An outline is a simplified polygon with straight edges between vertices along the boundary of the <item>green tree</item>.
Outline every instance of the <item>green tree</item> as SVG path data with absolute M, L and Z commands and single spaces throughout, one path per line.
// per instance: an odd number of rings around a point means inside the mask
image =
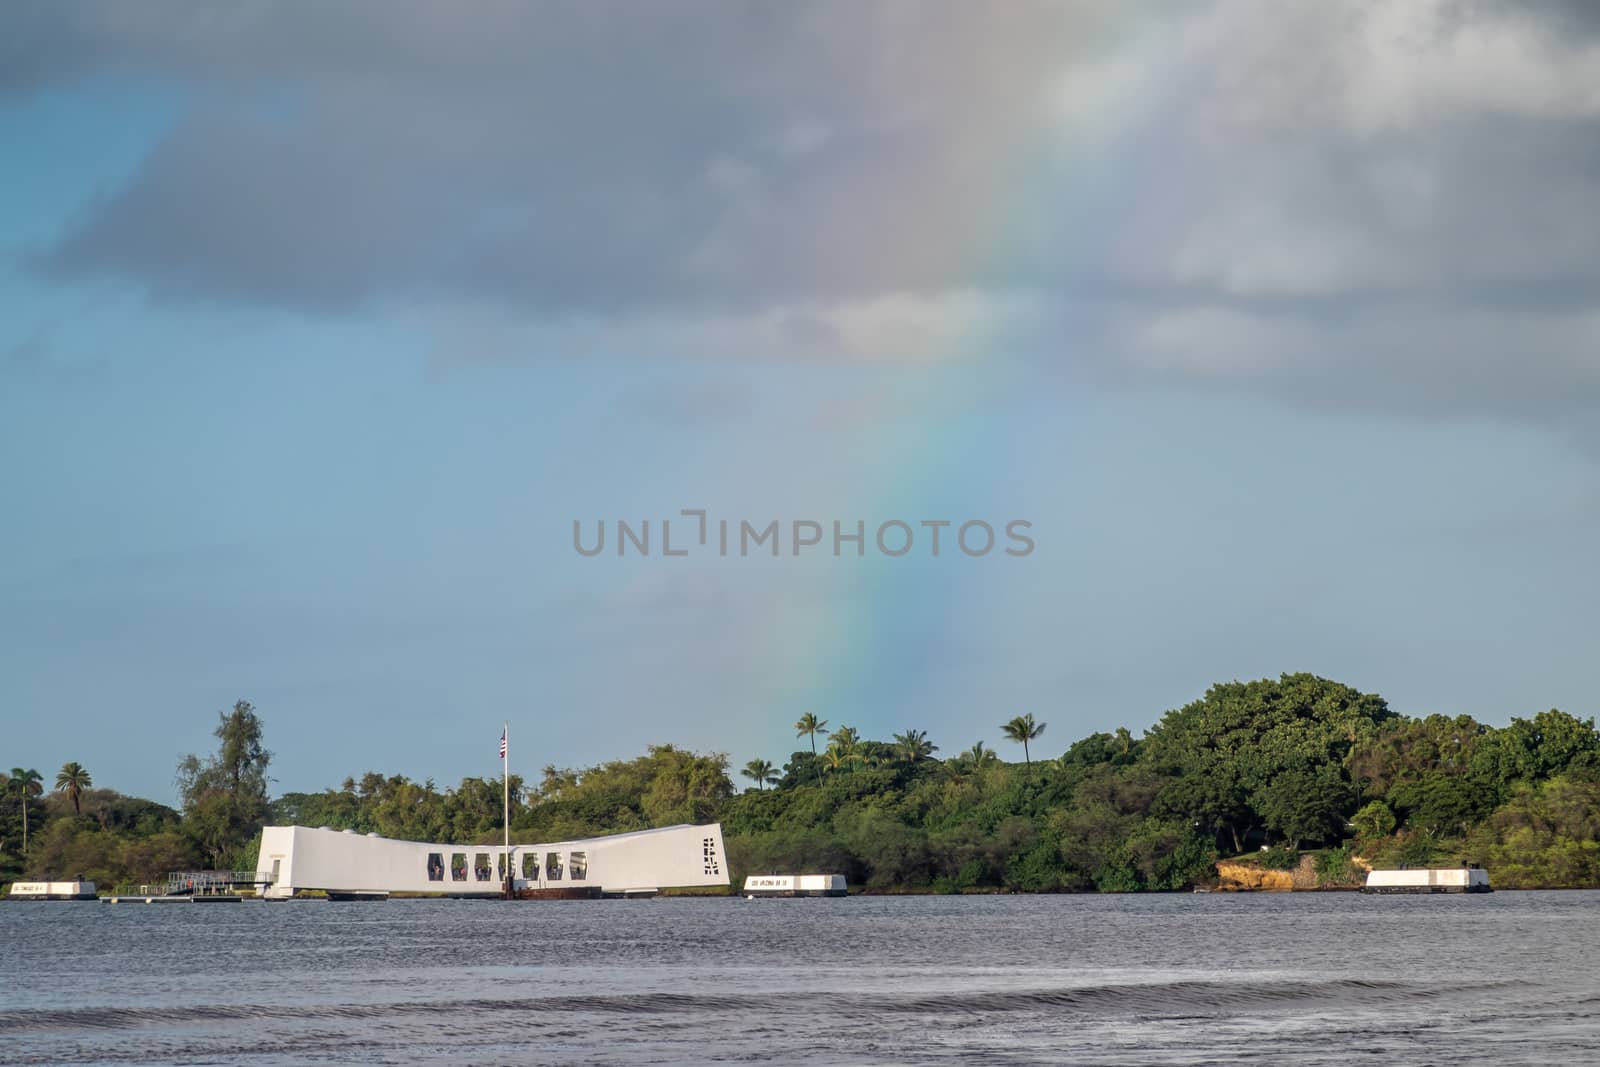
M 1581 720 L 1555 709 L 1536 714 L 1531 724 L 1534 741 L 1533 748 L 1535 773 L 1541 778 L 1549 778 L 1581 770 L 1593 770 L 1600 766 L 1600 734 L 1596 733 L 1594 719 Z
M 580 771 L 548 769 L 539 789 L 530 795 L 526 808 L 512 807 L 513 829 L 536 840 L 563 840 L 689 822 L 704 822 L 721 818 L 726 803 L 734 796 L 734 787 L 728 776 L 728 759 L 723 753 L 698 754 L 669 745 L 650 746 L 646 755 L 629 760 L 616 760 Z M 494 782 L 492 802 L 494 823 L 498 827 L 498 782 Z
M 63 791 L 67 793 L 73 805 L 75 814 L 81 814 L 81 798 L 83 791 L 92 785 L 91 774 L 79 763 L 74 761 L 64 764 L 56 777 L 55 786 L 56 791 Z
M 1372 841 L 1385 837 L 1394 831 L 1397 821 L 1393 812 L 1383 801 L 1373 800 L 1362 807 L 1352 816 L 1350 821 L 1356 832 L 1363 840 Z
M 1253 802 L 1261 814 L 1267 828 L 1277 834 L 1296 852 L 1306 840 L 1321 841 L 1336 837 L 1344 824 L 1344 814 L 1352 806 L 1353 794 L 1337 765 L 1325 764 L 1316 770 L 1302 769 L 1280 774 L 1262 787 Z
M 830 741 L 829 746 L 818 756 L 826 769 L 835 772 L 848 767 L 852 767 L 863 760 L 860 753 L 856 752 L 853 747 L 846 749 L 839 741 Z
M 824 730 L 828 724 L 827 720 L 818 718 L 814 713 L 806 712 L 795 724 L 797 736 L 809 736 L 813 755 L 817 755 L 816 742 L 816 735 Z
M 1113 741 L 1118 757 L 1123 758 L 1130 756 L 1134 747 L 1137 743 L 1133 738 L 1129 730 L 1124 727 L 1118 727 L 1113 736 Z
M 1214 833 L 1227 833 L 1237 853 L 1253 831 L 1292 821 L 1293 798 L 1271 784 L 1289 774 L 1310 773 L 1326 792 L 1335 776 L 1345 776 L 1345 758 L 1375 738 L 1382 724 L 1394 718 L 1382 698 L 1309 674 L 1287 674 L 1275 679 L 1214 684 L 1201 699 L 1165 715 L 1138 746 L 1139 759 L 1155 768 L 1164 780 L 1160 808 Z M 1352 813 L 1356 794 L 1350 789 L 1346 801 Z M 1312 821 L 1333 821 L 1325 811 Z M 1262 806 L 1271 801 L 1272 819 Z
M 861 740 L 857 730 L 849 726 L 841 726 L 829 736 L 828 751 L 837 751 L 837 758 L 830 758 L 825 751 L 823 757 L 831 769 L 838 770 L 841 766 L 854 767 L 865 762 L 867 756 L 861 749 Z
M 263 745 L 263 726 L 252 705 L 241 699 L 229 713 L 219 713 L 219 722 L 214 734 L 219 742 L 217 754 L 205 760 L 191 753 L 179 761 L 176 777 L 184 812 L 184 829 L 215 865 L 220 865 L 226 857 L 240 858 L 241 851 L 259 831 L 269 810 L 266 772 L 272 756 Z
M 1014 718 L 1001 726 L 1002 731 L 1009 740 L 1023 745 L 1025 754 L 1025 763 L 1031 772 L 1031 757 L 1028 743 L 1042 735 L 1047 724 L 1042 722 L 1036 723 L 1032 713 Z
M 1203 770 L 1194 767 L 1176 768 L 1169 765 L 1157 765 L 1163 781 L 1159 807 L 1165 812 L 1187 818 L 1192 825 L 1216 837 L 1226 831 L 1234 854 L 1243 852 L 1245 838 L 1257 820 L 1238 769 L 1222 759 L 1217 759 Z
M 18 797 L 22 820 L 22 854 L 27 857 L 28 851 L 29 817 L 29 805 L 32 798 L 42 795 L 43 790 L 42 777 L 36 769 L 12 768 L 8 784 L 12 793 Z
M 771 762 L 764 759 L 753 759 L 747 763 L 740 773 L 744 776 L 753 780 L 758 784 L 758 791 L 764 790 L 765 786 L 775 784 L 780 780 L 776 774 L 776 768 Z
M 1491 763 L 1497 772 L 1509 772 L 1513 779 L 1522 775 L 1516 764 L 1515 744 L 1507 747 L 1508 732 L 1491 730 L 1465 714 L 1453 717 L 1435 714 L 1422 719 L 1387 718 L 1376 729 L 1361 733 L 1344 759 L 1352 780 L 1372 795 L 1385 796 L 1398 785 L 1419 780 L 1425 774 L 1437 772 L 1452 775 L 1472 774 L 1482 780 Z
M 998 759 L 997 754 L 980 740 L 962 754 L 964 758 L 974 771 L 980 771 L 989 766 L 993 765 Z
M 997 755 L 981 741 L 974 744 L 971 748 L 960 753 L 945 763 L 946 779 L 956 784 L 963 785 L 970 780 L 975 782 L 980 781 L 985 770 L 999 761 Z
M 663 826 L 686 822 L 699 823 L 715 818 L 723 803 L 733 795 L 733 786 L 727 775 L 728 757 L 722 753 L 699 755 L 668 745 L 650 746 L 647 758 L 648 787 L 644 789 L 640 806 L 649 826 Z
M 1600 884 L 1600 778 L 1562 775 L 1536 784 L 1519 783 L 1508 801 L 1468 835 L 1466 852 L 1490 868 L 1495 885 L 1505 888 L 1592 888 Z
M 1198 883 L 1214 880 L 1216 855 L 1214 841 L 1207 835 L 1197 834 L 1190 828 L 1171 821 L 1147 818 L 1132 830 L 1122 844 L 1118 859 L 1137 876 L 1137 888 L 1151 890 L 1171 890 L 1188 888 Z
M 1469 778 L 1441 771 L 1430 771 L 1418 780 L 1401 784 L 1390 791 L 1388 800 L 1398 810 L 1404 812 L 1408 825 L 1430 836 L 1463 834 L 1469 823 L 1486 812 L 1479 810 L 1484 798 L 1473 791 Z
M 929 742 L 924 731 L 916 730 L 910 730 L 894 736 L 896 756 L 905 762 L 914 763 L 930 758 L 939 747 Z

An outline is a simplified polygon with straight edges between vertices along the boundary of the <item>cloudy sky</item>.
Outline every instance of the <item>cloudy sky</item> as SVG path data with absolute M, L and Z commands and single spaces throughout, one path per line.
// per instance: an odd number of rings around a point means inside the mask
M 954 752 L 1024 711 L 1048 721 L 1047 755 L 1092 730 L 1146 726 L 1214 681 L 1309 669 L 1385 695 L 1404 712 L 1466 712 L 1495 723 L 1554 705 L 1587 717 L 1599 709 L 1600 379 L 1600 21 L 1585 3 L 1026 4 L 369 3 L 215 4 L 11 3 L 0 16 L 0 760 L 49 770 L 75 758 L 104 785 L 169 799 L 176 756 L 209 748 L 215 712 L 247 697 L 266 719 L 279 789 L 317 789 L 369 768 L 441 781 L 496 772 L 500 721 L 511 719 L 514 771 L 632 756 L 654 741 L 783 761 L 806 710 L 876 737 L 915 726 Z M 866 524 L 868 552 L 661 556 L 660 523 L 688 507 L 728 521 Z M 923 522 L 1030 522 L 1029 555 L 930 553 Z M 572 524 L 652 523 L 652 555 L 578 554 Z M 906 556 L 878 553 L 870 531 L 896 519 L 917 532 Z

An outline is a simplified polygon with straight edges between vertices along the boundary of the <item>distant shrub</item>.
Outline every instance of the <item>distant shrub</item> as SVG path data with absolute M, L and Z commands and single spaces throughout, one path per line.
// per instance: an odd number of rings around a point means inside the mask
M 1425 866 L 1434 859 L 1438 848 L 1434 838 L 1427 834 L 1414 832 L 1402 836 L 1388 854 L 1390 860 L 1403 865 L 1416 867 Z
M 1059 849 L 1054 843 L 1046 842 L 1037 845 L 1026 852 L 1013 856 L 1006 869 L 1006 881 L 1009 887 L 1028 892 L 1054 891 L 1062 886 L 1061 858 Z
M 1137 873 L 1131 868 L 1123 864 L 1108 864 L 1095 876 L 1095 885 L 1101 893 L 1138 892 L 1141 887 Z
M 1299 864 L 1300 853 L 1296 850 L 1282 847 L 1273 847 L 1261 854 L 1261 863 L 1263 867 L 1274 870 L 1292 870 Z
M 1373 840 L 1382 838 L 1393 832 L 1397 824 L 1396 818 L 1391 810 L 1383 801 L 1374 800 L 1364 806 L 1351 817 L 1351 824 L 1362 839 Z
M 1352 881 L 1359 874 L 1358 869 L 1352 861 L 1350 849 L 1344 847 L 1326 850 L 1317 856 L 1315 867 L 1319 882 L 1327 884 L 1342 884 Z

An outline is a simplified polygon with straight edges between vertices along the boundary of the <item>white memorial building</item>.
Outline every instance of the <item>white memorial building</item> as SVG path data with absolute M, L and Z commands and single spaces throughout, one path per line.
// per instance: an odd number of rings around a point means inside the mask
M 729 885 L 720 824 L 674 826 L 572 841 L 535 844 L 468 845 L 401 841 L 353 831 L 297 826 L 271 826 L 263 829 L 258 867 L 270 884 L 262 894 L 269 899 L 287 899 L 302 890 L 321 890 L 333 895 L 383 896 L 396 893 L 486 897 L 500 897 L 508 865 L 516 893 L 530 896 L 641 895 L 669 888 Z

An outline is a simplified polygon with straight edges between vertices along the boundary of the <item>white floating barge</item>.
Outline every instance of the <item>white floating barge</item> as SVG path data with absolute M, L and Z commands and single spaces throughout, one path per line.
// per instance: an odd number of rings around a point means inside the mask
M 751 900 L 760 897 L 842 897 L 847 895 L 847 884 L 844 876 L 835 874 L 821 875 L 754 875 L 747 877 L 743 891 L 744 895 Z
M 8 898 L 12 900 L 50 901 L 77 901 L 97 899 L 97 890 L 94 881 L 76 880 L 61 882 L 16 882 L 11 885 Z
M 1477 867 L 1456 867 L 1389 870 L 1373 870 L 1369 872 L 1362 892 L 1374 894 L 1459 894 L 1492 892 L 1487 871 Z

